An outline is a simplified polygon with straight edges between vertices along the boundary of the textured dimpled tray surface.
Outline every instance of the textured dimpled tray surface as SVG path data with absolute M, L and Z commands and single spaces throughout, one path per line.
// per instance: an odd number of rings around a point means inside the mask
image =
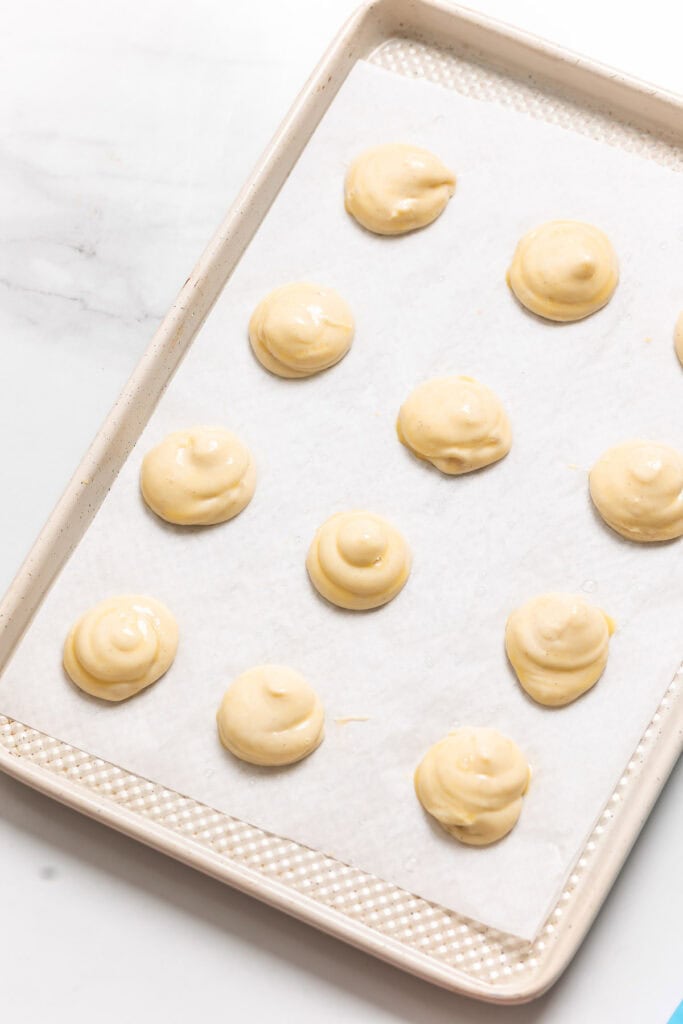
M 273 881 L 370 931 L 379 939 L 373 952 L 388 955 L 397 946 L 420 956 L 412 968 L 444 983 L 449 975 L 438 968 L 452 969 L 475 983 L 472 993 L 505 996 L 507 990 L 523 989 L 552 958 L 563 923 L 589 883 L 592 862 L 609 839 L 610 833 L 667 718 L 680 701 L 683 671 L 674 679 L 601 816 L 559 898 L 537 938 L 530 943 L 483 926 L 415 896 L 405 890 L 324 855 L 217 812 L 201 804 L 7 718 L 0 716 L 0 743 L 17 757 L 25 758 L 57 778 L 87 788 L 90 793 L 189 842 L 194 849 L 208 851 L 269 881 Z M 423 960 L 431 961 L 432 971 L 426 970 Z M 191 862 L 192 850 L 185 855 Z
M 616 120 L 598 109 L 541 91 L 535 86 L 464 57 L 456 57 L 452 51 L 413 40 L 398 38 L 387 42 L 372 56 L 372 62 L 403 76 L 424 79 L 454 90 L 472 98 L 491 102 L 523 112 L 533 117 L 579 133 L 588 137 L 630 152 L 639 153 L 668 167 L 683 170 L 683 150 L 680 145 L 669 142 L 649 132 Z
M 316 851 L 265 832 L 14 721 L 0 715 L 0 764 L 3 769 L 48 794 L 403 968 L 450 989 L 493 1001 L 512 1002 L 533 998 L 549 986 L 567 964 L 600 905 L 681 748 L 683 669 L 673 680 L 578 859 L 560 897 L 534 941 L 527 942 L 480 925 Z M 683 170 L 683 149 L 673 137 L 617 119 L 591 103 L 569 98 L 477 59 L 467 47 L 420 42 L 414 24 L 410 34 L 400 19 L 401 4 L 386 3 L 353 19 L 305 90 L 254 178 L 194 274 L 206 276 L 217 294 L 251 235 L 231 240 L 229 235 L 259 189 L 266 190 L 256 211 L 251 210 L 251 234 L 257 227 L 279 185 L 268 191 L 263 179 L 268 168 L 275 179 L 277 159 L 312 93 L 318 94 L 335 73 L 338 87 L 355 60 L 362 56 L 395 74 L 423 78 L 481 100 L 501 104 Z M 90 457 L 90 468 L 97 468 L 105 444 L 114 445 L 119 466 L 148 416 L 142 402 L 120 437 L 114 420 L 131 414 L 129 392 L 112 415 Z M 29 620 L 31 607 L 22 620 L 18 610 L 27 587 L 39 587 L 20 576 L 3 604 L 2 627 L 6 635 L 5 657 Z M 188 308 L 180 301 L 170 315 L 166 343 L 180 338 L 187 347 L 211 305 L 211 298 L 203 309 L 190 310 L 191 326 L 177 319 Z M 51 559 L 39 542 L 23 574 L 39 561 L 46 579 L 27 604 L 35 607 L 69 552 L 69 545 Z M 437 38 L 445 16 L 466 24 L 469 16 L 409 0 L 405 6 L 419 26 L 434 17 L 431 34 Z M 164 338 L 149 349 L 160 391 L 176 365 L 170 357 L 164 362 Z M 211 278 L 222 253 L 218 246 L 232 243 L 236 254 Z M 43 547 L 61 532 L 59 521 L 42 538 Z M 478 19 L 475 31 L 497 32 Z M 82 511 L 82 533 L 94 511 Z M 137 372 L 137 389 L 146 381 L 142 366 Z M 100 501 L 109 484 L 103 474 Z M 52 517 L 67 516 L 64 504 Z M 318 121 L 326 106 L 322 105 L 314 112 Z

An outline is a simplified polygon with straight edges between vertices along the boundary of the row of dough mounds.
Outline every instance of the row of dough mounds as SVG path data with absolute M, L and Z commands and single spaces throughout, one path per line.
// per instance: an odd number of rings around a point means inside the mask
M 143 458 L 140 489 L 147 504 L 158 516 L 175 525 L 209 525 L 227 521 L 245 509 L 256 488 L 256 466 L 248 448 L 232 431 L 213 426 L 173 432 Z M 399 410 L 397 428 L 398 439 L 420 459 L 430 462 L 445 474 L 460 475 L 487 466 L 503 458 L 511 448 L 512 436 L 509 420 L 502 404 L 491 390 L 469 377 L 436 378 L 419 385 Z M 676 539 L 683 535 L 683 454 L 663 443 L 634 440 L 617 445 L 604 452 L 589 473 L 589 491 L 595 507 L 607 525 L 626 538 L 645 543 Z M 354 552 L 349 533 L 337 516 L 332 519 L 339 534 L 341 564 L 354 565 L 362 538 L 358 535 Z M 371 513 L 365 513 L 366 534 L 375 533 L 374 545 L 385 545 L 372 556 L 377 566 L 386 547 L 386 538 L 380 539 Z M 325 539 L 332 527 L 324 523 L 319 535 Z M 347 608 L 353 606 L 324 593 L 331 601 Z M 309 572 L 317 563 L 312 553 L 308 559 Z M 388 536 L 392 530 L 386 522 L 382 529 Z M 322 552 L 330 552 L 329 544 L 323 541 Z M 316 585 L 320 573 L 310 572 Z

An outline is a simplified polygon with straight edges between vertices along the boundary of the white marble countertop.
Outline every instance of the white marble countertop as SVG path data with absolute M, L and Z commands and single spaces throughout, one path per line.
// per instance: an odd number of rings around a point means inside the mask
M 78 460 L 191 267 L 291 100 L 354 2 L 349 0 L 196 1 L 190 5 L 152 0 L 28 1 L 5 12 L 0 48 L 0 210 L 0 420 L 3 436 L 0 585 L 6 587 Z M 679 765 L 587 940 L 565 976 L 545 998 L 527 1008 L 495 1009 L 450 996 L 353 951 L 0 777 L 0 837 L 4 881 L 3 1010 L 8 1019 L 109 1023 L 125 1018 L 176 1023 L 224 1012 L 248 1014 L 253 1021 L 471 1021 L 663 1023 L 683 996 L 680 861 L 683 838 L 683 772 Z M 646 33 L 641 9 L 576 0 L 570 8 L 524 0 L 472 0 L 474 6 L 683 94 L 680 39 L 683 17 L 667 0 L 650 0 Z

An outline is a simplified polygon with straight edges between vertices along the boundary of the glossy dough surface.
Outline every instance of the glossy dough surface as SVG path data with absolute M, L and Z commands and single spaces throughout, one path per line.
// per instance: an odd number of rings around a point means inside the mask
M 674 335 L 674 343 L 676 354 L 682 365 L 683 363 L 683 312 L 681 312 L 678 317 L 675 328 Z
M 262 300 L 253 312 L 249 325 L 249 338 L 254 353 L 263 366 L 276 375 L 287 378 L 307 377 L 334 365 L 349 351 L 354 335 L 354 319 L 350 307 L 336 291 L 307 282 L 295 282 L 275 289 Z
M 510 832 L 518 820 L 530 779 L 530 768 L 524 756 L 515 743 L 494 729 L 465 727 L 454 730 L 428 750 L 415 773 L 414 782 L 417 796 L 426 811 L 433 816 L 447 832 L 463 843 L 480 846 L 495 842 Z
M 226 691 L 217 714 L 217 724 L 221 742 L 232 754 L 249 763 L 266 766 L 281 766 L 297 762 L 313 752 L 324 738 L 324 712 L 320 699 L 304 678 L 297 672 L 287 667 L 275 665 L 262 665 L 251 669 L 239 676 Z
M 410 552 L 404 539 L 397 529 L 379 515 L 364 511 L 351 511 L 334 515 L 319 528 L 309 549 L 306 565 L 311 580 L 321 595 L 334 604 L 347 609 L 366 610 L 385 604 L 398 594 L 408 579 L 411 565 Z
M 609 639 L 614 630 L 614 623 L 604 612 L 575 594 L 551 593 L 535 597 L 511 613 L 506 623 L 505 642 L 507 655 L 524 690 L 536 701 L 547 706 L 566 705 L 588 690 L 598 681 L 606 666 L 609 650 Z
M 242 511 L 252 498 L 256 482 L 256 471 L 250 451 L 235 434 L 220 427 L 199 426 L 169 434 L 161 443 L 146 454 L 141 467 L 140 484 L 143 497 L 148 506 L 165 521 L 180 525 L 211 525 L 229 520 Z
M 178 642 L 178 628 L 173 615 L 162 603 L 148 596 L 122 595 L 102 601 L 80 617 L 67 637 L 63 654 L 64 669 L 75 684 L 89 694 L 114 702 L 126 699 L 153 683 L 167 671 L 174 659 Z
M 455 189 L 455 176 L 433 153 L 415 146 L 403 144 L 385 144 L 365 151 L 354 160 L 347 173 L 345 187 L 345 208 L 366 229 L 381 235 L 396 235 L 423 227 L 435 220 L 445 208 Z
M 590 472 L 589 481 L 591 498 L 604 521 L 614 530 L 630 540 L 645 542 L 664 541 L 680 537 L 683 533 L 683 454 L 669 445 L 635 439 L 610 448 L 599 459 Z
M 602 231 L 592 225 L 575 221 L 552 221 L 544 224 L 526 234 L 518 243 L 508 275 L 508 283 L 519 301 L 532 312 L 549 320 L 567 322 L 579 320 L 597 311 L 609 301 L 618 283 L 618 264 L 616 255 L 610 241 Z
M 442 472 L 453 475 L 466 473 L 488 465 L 504 457 L 510 450 L 512 438 L 509 419 L 498 397 L 487 387 L 470 377 L 456 376 L 429 380 L 419 385 L 401 406 L 397 423 L 398 439 L 419 458 L 431 462 Z

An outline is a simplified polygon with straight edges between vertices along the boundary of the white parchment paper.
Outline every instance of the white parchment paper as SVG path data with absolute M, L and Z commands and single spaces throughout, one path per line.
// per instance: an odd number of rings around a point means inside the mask
M 636 435 L 683 445 L 683 378 L 670 344 L 674 317 L 683 301 L 681 183 L 675 172 L 509 110 L 360 64 L 350 76 L 303 155 L 85 537 L 37 616 L 0 684 L 1 711 L 230 814 L 328 853 L 492 926 L 529 938 L 535 934 L 683 656 L 683 542 L 643 547 L 623 541 L 602 525 L 589 504 L 586 470 L 606 446 Z M 469 849 L 452 840 L 424 815 L 412 791 L 412 771 L 425 750 L 456 724 L 494 725 L 515 739 L 533 764 L 533 780 L 518 827 L 503 842 L 486 849 Z M 545 710 L 525 698 L 504 658 L 503 633 L 507 612 L 530 596 L 549 589 L 584 591 L 619 622 L 605 676 L 589 695 L 565 709 Z M 146 512 L 136 483 L 142 454 L 170 430 L 200 422 L 225 424 L 245 438 L 258 460 L 259 480 L 254 502 L 235 521 L 217 528 L 177 530 Z M 181 643 L 175 664 L 164 679 L 126 704 L 109 706 L 79 693 L 61 673 L 61 646 L 73 619 L 97 600 L 118 592 L 150 592 L 168 604 L 180 621 Z M 579 324 L 552 326 L 525 314 L 510 295 L 503 279 L 517 239 L 537 222 L 564 217 L 589 220 L 609 233 L 621 260 L 621 282 L 609 307 Z M 225 687 L 238 672 L 267 660 L 291 665 L 306 674 L 327 705 L 327 739 L 313 757 L 289 769 L 269 772 L 239 764 L 218 743 L 213 717 Z M 512 420 L 515 444 L 503 463 L 463 478 L 446 478 L 399 446 L 393 429 L 399 404 L 419 380 L 450 372 L 475 375 L 501 395 Z M 414 553 L 414 573 L 398 599 L 379 611 L 354 615 L 321 601 L 308 582 L 303 561 L 314 530 L 330 513 L 365 506 L 387 516 L 404 532 Z M 458 174 L 457 192 L 442 218 L 422 232 L 396 239 L 374 237 L 359 228 L 342 209 L 342 180 L 349 161 L 362 148 L 383 141 L 411 141 L 434 149 Z M 245 336 L 249 313 L 271 287 L 303 277 L 336 287 L 356 310 L 357 336 L 349 356 L 329 372 L 302 382 L 274 379 L 254 361 Z M 366 715 L 369 721 L 337 724 L 335 717 Z

